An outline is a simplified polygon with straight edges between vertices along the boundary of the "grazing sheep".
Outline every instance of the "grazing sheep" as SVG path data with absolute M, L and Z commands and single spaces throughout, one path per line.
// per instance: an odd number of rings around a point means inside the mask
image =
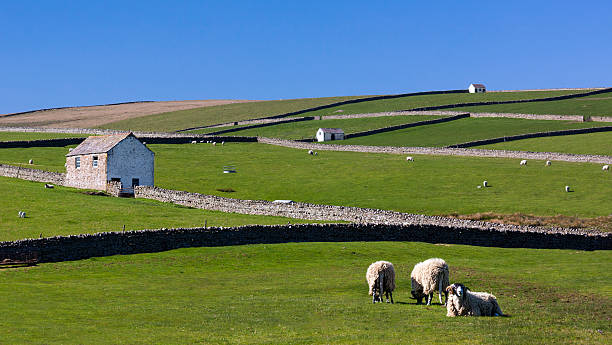
M 369 295 L 373 296 L 373 303 L 380 302 L 382 303 L 383 292 L 386 296 L 387 303 L 394 303 L 392 293 L 395 288 L 395 271 L 392 263 L 385 261 L 378 261 L 371 264 L 368 268 L 366 274 L 366 279 L 369 286 Z
M 602 168 L 603 171 L 605 171 L 609 170 L 609 165 L 604 165 Z
M 225 142 L 223 141 L 222 140 L 221 145 L 224 145 Z
M 315 151 L 314 154 L 315 156 L 319 153 Z
M 26 213 L 23 211 L 19 211 L 18 214 L 20 218 L 26 218 Z
M 527 165 L 527 160 L 521 160 L 520 165 L 522 166 L 523 165 Z
M 29 164 L 33 164 L 33 160 L 31 158 L 28 162 Z
M 314 151 L 313 150 L 309 150 L 308 153 L 309 155 L 313 155 L 314 153 Z
M 545 164 L 546 166 L 550 166 L 551 165 L 551 161 L 549 160 L 547 160 Z
M 483 187 L 488 187 L 488 181 L 484 180 L 486 181 L 483 181 Z
M 414 160 L 412 156 L 409 156 L 405 158 L 407 159 L 405 160 L 409 161 L 413 161 Z
M 52 184 L 45 184 L 44 187 L 49 189 L 54 188 L 54 185 Z
M 445 295 L 445 305 L 448 301 L 448 295 L 446 288 L 449 284 L 449 268 L 447 264 L 443 259 L 437 258 L 431 258 L 415 265 L 411 273 L 411 281 L 412 289 L 411 293 L 413 298 L 417 300 L 417 304 L 421 304 L 424 296 L 426 299 L 426 304 L 430 305 L 433 298 L 433 292 L 437 290 L 438 292 L 440 305 L 442 302 L 442 291 Z
M 455 283 L 445 288 L 449 294 L 449 300 L 447 304 L 447 317 L 462 316 L 505 316 L 502 312 L 495 296 L 485 292 L 473 292 L 471 291 L 461 283 Z
M 570 186 L 565 185 L 567 186 L 565 186 L 565 191 L 568 192 L 570 192 Z
M 195 144 L 198 142 L 196 141 L 191 141 L 191 144 Z
M 202 143 L 204 143 L 204 140 L 200 140 L 199 142 Z

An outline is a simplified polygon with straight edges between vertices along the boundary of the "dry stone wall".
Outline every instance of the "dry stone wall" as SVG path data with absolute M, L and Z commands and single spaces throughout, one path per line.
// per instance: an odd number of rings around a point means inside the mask
M 167 251 L 174 249 L 191 247 L 286 243 L 291 242 L 340 242 L 363 241 L 408 241 L 516 248 L 575 249 L 582 250 L 608 250 L 612 248 L 612 237 L 607 234 L 586 235 L 566 233 L 547 234 L 538 232 L 511 232 L 492 229 L 466 228 L 450 226 L 425 225 L 304 224 L 299 225 L 271 226 L 254 225 L 231 228 L 189 228 L 112 232 L 72 236 L 20 240 L 12 242 L 0 242 L 0 259 L 38 256 L 40 262 L 55 262 L 85 259 L 95 257 Z
M 33 181 L 42 182 L 47 182 L 60 185 L 63 185 L 65 180 L 65 173 L 50 172 L 36 169 L 8 165 L 0 164 L 0 176 L 16 178 Z

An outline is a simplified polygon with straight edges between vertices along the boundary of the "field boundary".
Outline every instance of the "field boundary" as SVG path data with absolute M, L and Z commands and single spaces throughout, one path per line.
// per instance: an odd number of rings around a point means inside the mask
M 604 127 L 596 127 L 577 129 L 531 133 L 509 136 L 473 141 L 457 144 L 446 146 L 448 148 L 464 148 L 505 142 L 544 137 L 564 136 L 593 133 L 604 132 L 608 132 L 612 131 L 612 126 L 608 126 Z
M 366 241 L 398 241 L 455 244 L 510 248 L 567 249 L 582 250 L 610 250 L 612 246 L 612 237 L 606 234 L 586 235 L 566 233 L 514 232 L 486 229 L 421 225 L 328 224 L 302 224 L 298 225 L 277 225 L 273 226 L 257 225 L 226 228 L 219 227 L 203 228 L 185 228 L 113 232 L 21 240 L 10 242 L 0 242 L 0 259 L 9 259 L 35 253 L 41 263 L 80 260 L 97 257 L 159 252 L 182 248 L 200 247 L 230 246 L 252 244 L 272 244 L 298 242 L 343 242 Z

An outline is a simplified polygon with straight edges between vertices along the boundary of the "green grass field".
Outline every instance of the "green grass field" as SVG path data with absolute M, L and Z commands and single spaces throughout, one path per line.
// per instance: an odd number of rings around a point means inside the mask
M 103 344 L 393 344 L 469 343 L 474 344 L 609 344 L 612 340 L 612 276 L 608 268 L 612 255 L 611 251 L 594 251 L 509 249 L 399 242 L 301 243 L 182 249 L 160 253 L 106 257 L 79 261 L 45 264 L 30 268 L 4 270 L 0 290 L 0 302 L 3 306 L 2 341 L 7 344 L 58 344 L 63 343 Z M 466 317 L 448 318 L 444 308 L 435 302 L 432 306 L 417 305 L 410 298 L 410 272 L 414 264 L 430 257 L 443 257 L 450 266 L 451 282 L 462 282 L 475 291 L 486 291 L 495 294 L 502 309 L 509 317 Z M 381 259 L 393 261 L 397 274 L 397 287 L 394 293 L 395 304 L 371 304 L 364 273 L 370 263 Z
M 404 129 L 390 132 L 382 133 L 339 141 L 327 142 L 333 144 L 354 145 L 393 146 L 440 147 L 472 141 L 507 136 L 529 133 L 560 130 L 606 126 L 611 124 L 599 122 L 581 122 L 515 119 L 504 118 L 466 118 L 450 122 Z
M 188 128 L 276 115 L 351 99 L 367 97 L 369 96 L 346 96 L 342 97 L 332 97 L 258 102 L 233 104 L 187 110 L 158 114 L 110 123 L 99 128 L 146 131 L 173 131 Z M 322 110 L 305 113 L 297 116 L 310 116 L 338 114 L 337 110 L 342 110 L 342 114 L 380 112 L 402 110 L 419 107 L 467 102 L 474 102 L 495 100 L 499 101 L 538 98 L 585 92 L 586 90 L 577 91 L 544 91 L 508 92 L 477 94 L 451 94 L 416 96 L 408 96 L 394 99 L 374 101 L 345 105 Z
M 257 136 L 287 139 L 294 139 L 315 138 L 318 128 L 342 128 L 345 133 L 354 133 L 379 128 L 440 118 L 442 116 L 389 116 L 387 117 L 357 118 L 355 119 L 327 119 L 280 124 L 272 126 L 242 130 L 229 133 L 226 135 L 239 136 Z M 214 129 L 199 131 L 193 131 L 193 133 L 205 133 L 224 129 L 226 128 L 216 128 Z
M 57 133 L 49 133 L 27 132 L 0 132 L 0 141 L 9 141 L 32 140 L 50 139 L 63 138 L 78 138 L 90 136 L 87 134 Z
M 539 114 L 579 115 L 598 116 L 612 116 L 612 93 L 603 93 L 605 94 L 594 95 L 581 98 L 572 99 L 550 102 L 539 102 L 515 104 L 508 104 L 468 107 L 452 109 L 458 111 L 481 112 L 497 112 L 516 113 Z
M 612 204 L 612 175 L 602 172 L 599 164 L 556 162 L 550 167 L 545 167 L 544 162 L 534 161 L 522 168 L 517 159 L 436 156 L 416 156 L 413 163 L 406 162 L 404 155 L 322 151 L 316 156 L 307 155 L 307 151 L 254 143 L 227 143 L 223 146 L 206 144 L 160 145 L 148 145 L 156 153 L 155 182 L 159 187 L 244 199 L 268 200 L 283 199 L 315 203 L 376 208 L 423 214 L 471 214 L 480 212 L 513 213 L 517 212 L 542 216 L 561 214 L 571 216 L 587 217 L 606 216 L 611 213 L 608 205 Z M 65 148 L 47 148 L 44 153 L 55 161 L 47 163 L 57 172 L 63 169 Z M 234 174 L 223 174 L 223 167 L 227 165 L 235 165 L 238 172 Z M 484 189 L 475 188 L 486 179 L 492 187 Z M 564 192 L 565 185 L 570 185 L 575 192 L 569 193 Z M 234 189 L 234 193 L 224 193 L 216 189 Z M 22 149 L 4 149 L 3 153 Z
M 239 103 L 199 108 L 158 114 L 115 122 L 99 127 L 102 128 L 119 129 L 137 131 L 175 131 L 181 129 L 243 120 L 257 118 L 290 112 L 351 99 L 365 97 L 367 96 L 345 96 L 341 97 L 307 98 L 301 99 Z
M 534 138 L 495 144 L 479 146 L 475 148 L 527 151 L 550 152 L 558 152 L 578 154 L 587 154 L 608 155 L 612 156 L 612 132 L 603 132 L 601 133 L 580 134 L 578 135 L 538 138 Z
M 82 190 L 57 186 L 52 189 L 45 189 L 43 183 L 26 181 L 0 176 L 0 241 L 9 241 L 26 238 L 38 238 L 42 232 L 43 237 L 112 231 L 121 231 L 125 225 L 126 230 L 151 229 L 165 227 L 169 228 L 184 227 L 203 227 L 206 221 L 208 226 L 233 226 L 251 224 L 272 224 L 303 223 L 307 221 L 280 217 L 243 215 L 196 209 L 144 199 L 120 198 L 84 194 Z M 27 218 L 17 217 L 19 211 L 26 211 Z

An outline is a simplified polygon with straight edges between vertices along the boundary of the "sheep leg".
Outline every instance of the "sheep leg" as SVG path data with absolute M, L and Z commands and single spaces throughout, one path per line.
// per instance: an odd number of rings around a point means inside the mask
M 433 298 L 433 293 L 429 293 L 427 296 L 427 305 L 430 305 Z
M 384 279 L 384 271 L 383 271 L 379 273 L 379 290 L 380 302 L 382 303 L 384 287 L 383 283 Z
M 392 304 L 394 304 L 392 293 L 393 292 L 389 292 L 391 303 Z
M 442 286 L 443 274 L 440 274 L 438 277 L 438 289 L 439 301 L 441 305 L 442 303 Z M 446 304 L 445 302 L 444 305 Z

